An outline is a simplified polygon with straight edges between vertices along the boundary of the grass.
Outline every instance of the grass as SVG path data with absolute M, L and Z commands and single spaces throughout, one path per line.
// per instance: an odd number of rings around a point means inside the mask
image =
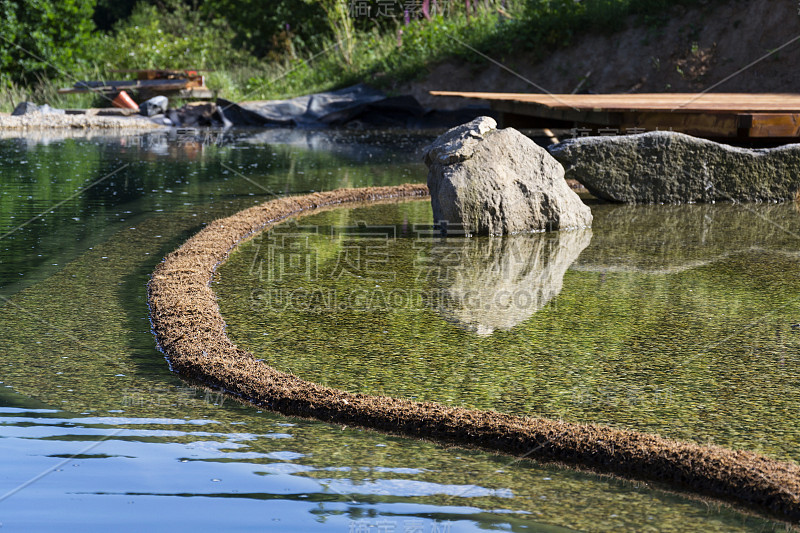
M 710 5 L 700 0 L 585 0 L 579 3 L 572 0 L 506 0 L 502 8 L 499 0 L 490 0 L 469 17 L 451 5 L 448 15 L 437 14 L 430 21 L 416 20 L 406 25 L 401 18 L 389 24 L 358 31 L 350 24 L 343 24 L 340 10 L 330 10 L 330 26 L 337 29 L 329 35 L 308 39 L 304 48 L 298 49 L 290 43 L 283 55 L 272 53 L 261 59 L 233 46 L 235 34 L 223 21 L 202 20 L 187 7 L 165 14 L 152 5 L 139 4 L 130 18 L 118 24 L 112 32 L 95 36 L 79 67 L 72 75 L 40 79 L 25 85 L 10 83 L 0 87 L 0 111 L 10 111 L 18 101 L 26 99 L 39 103 L 46 102 L 55 107 L 83 107 L 104 105 L 104 100 L 97 95 L 59 95 L 56 88 L 69 86 L 80 79 L 112 79 L 120 76 L 111 71 L 123 68 L 207 68 L 207 84 L 217 95 L 234 101 L 283 98 L 341 87 L 361 81 L 391 92 L 401 83 L 423 75 L 434 64 L 447 60 L 480 63 L 487 61 L 469 48 L 474 48 L 502 61 L 506 56 L 524 51 L 534 60 L 553 49 L 569 45 L 577 35 L 587 32 L 611 32 L 621 29 L 632 15 L 639 24 L 655 26 L 665 23 L 672 5 Z

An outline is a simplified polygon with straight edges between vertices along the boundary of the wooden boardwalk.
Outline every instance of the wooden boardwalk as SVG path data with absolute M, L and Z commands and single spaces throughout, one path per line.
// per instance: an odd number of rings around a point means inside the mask
M 488 101 L 493 109 L 499 112 L 501 126 L 532 127 L 571 127 L 595 134 L 632 133 L 655 130 L 672 130 L 706 138 L 775 139 L 800 138 L 800 94 L 688 93 L 596 94 L 543 94 L 429 91 L 434 96 L 460 97 Z

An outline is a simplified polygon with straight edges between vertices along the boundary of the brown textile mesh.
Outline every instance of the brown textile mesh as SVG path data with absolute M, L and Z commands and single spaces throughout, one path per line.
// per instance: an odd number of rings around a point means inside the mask
M 340 206 L 382 202 L 428 195 L 425 185 L 410 185 L 345 189 L 273 200 L 211 223 L 159 263 L 148 286 L 151 320 L 154 333 L 174 372 L 224 391 L 260 407 L 291 416 L 312 418 L 331 423 L 365 427 L 395 434 L 490 450 L 516 456 L 567 464 L 597 472 L 666 484 L 672 487 L 728 501 L 788 520 L 800 520 L 800 467 L 752 453 L 670 440 L 654 435 L 590 424 L 579 424 L 417 402 L 390 397 L 355 394 L 309 382 L 261 363 L 252 354 L 235 346 L 225 334 L 225 324 L 210 285 L 215 269 L 239 242 L 289 217 Z

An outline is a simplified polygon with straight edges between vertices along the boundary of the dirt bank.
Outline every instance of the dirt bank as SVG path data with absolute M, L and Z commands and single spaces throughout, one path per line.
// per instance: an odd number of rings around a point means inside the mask
M 274 200 L 213 222 L 172 253 L 156 268 L 148 287 L 152 328 L 174 371 L 262 407 L 288 415 L 312 418 L 328 422 L 372 428 L 391 433 L 482 449 L 539 460 L 559 462 L 597 471 L 666 484 L 676 488 L 727 500 L 785 519 L 800 519 L 800 467 L 748 452 L 667 440 L 657 436 L 599 426 L 576 424 L 424 403 L 383 396 L 354 394 L 309 382 L 267 366 L 250 353 L 236 347 L 225 334 L 225 325 L 210 284 L 216 268 L 237 244 L 259 231 L 288 218 L 326 209 L 368 202 L 384 202 L 427 195 L 425 185 L 403 185 L 399 186 L 340 190 Z
M 401 94 L 413 94 L 424 105 L 434 107 L 453 107 L 464 105 L 465 100 L 429 96 L 428 90 L 570 93 L 579 87 L 579 92 L 609 93 L 700 92 L 714 86 L 713 92 L 800 92 L 800 39 L 762 60 L 758 60 L 800 35 L 800 6 L 796 0 L 737 0 L 725 3 L 710 1 L 703 7 L 692 9 L 676 6 L 669 13 L 666 23 L 651 27 L 637 25 L 635 19 L 629 19 L 625 30 L 611 35 L 588 34 L 576 37 L 573 45 L 553 52 L 540 62 L 531 62 L 529 52 L 493 58 L 536 84 L 538 88 L 495 65 L 477 65 L 458 60 L 432 66 L 427 74 L 415 82 L 397 86 L 393 90 Z M 736 72 L 758 61 L 740 73 Z

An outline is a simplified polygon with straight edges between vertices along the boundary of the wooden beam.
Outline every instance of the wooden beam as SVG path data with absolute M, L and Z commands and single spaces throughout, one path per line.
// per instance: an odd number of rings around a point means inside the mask
M 768 113 L 750 114 L 751 122 L 748 133 L 749 137 L 765 138 L 780 137 L 796 137 L 800 136 L 800 114 L 796 113 L 784 114 Z
M 186 88 L 189 84 L 191 80 L 183 79 L 177 79 L 173 80 L 133 80 L 98 82 L 77 82 L 74 87 L 69 88 L 59 89 L 58 93 L 64 94 L 94 92 L 110 93 L 122 90 L 131 91 L 141 90 L 162 91 L 180 90 Z
M 614 125 L 621 124 L 622 120 L 621 114 L 590 110 L 553 108 L 542 104 L 531 102 L 523 102 L 511 100 L 491 101 L 491 108 L 501 113 L 507 113 L 515 115 L 524 115 L 560 121 L 608 125 Z
M 622 127 L 626 129 L 641 129 L 649 131 L 656 130 L 669 130 L 702 137 L 737 137 L 739 133 L 739 115 L 731 113 L 690 113 L 684 112 L 680 113 L 658 112 L 629 112 L 623 114 Z
M 600 110 L 608 112 L 621 112 L 642 110 L 679 112 L 692 111 L 736 112 L 800 112 L 800 94 L 746 93 L 644 93 L 622 94 L 557 94 L 430 91 L 435 96 L 459 97 L 495 101 L 514 101 L 538 104 L 557 109 L 590 110 Z
M 800 138 L 800 94 L 674 93 L 578 95 L 431 91 L 433 95 L 488 100 L 492 108 L 500 113 L 501 123 L 521 127 L 540 127 L 573 125 L 604 133 L 661 130 L 670 130 L 702 137 L 725 138 Z

